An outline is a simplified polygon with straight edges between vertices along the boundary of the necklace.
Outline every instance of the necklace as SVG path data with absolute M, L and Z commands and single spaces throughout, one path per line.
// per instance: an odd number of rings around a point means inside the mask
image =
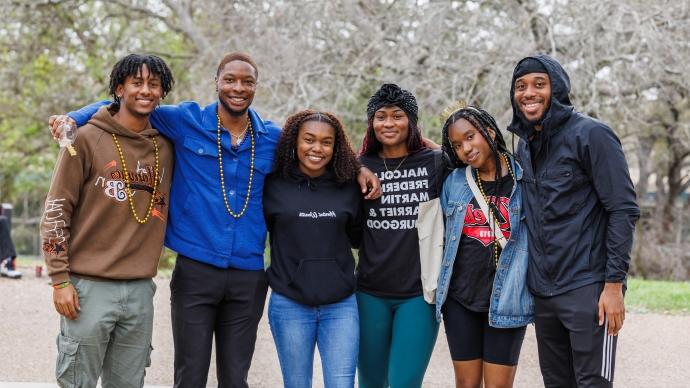
M 408 153 L 398 164 L 393 171 L 397 171 L 401 166 L 405 160 L 406 160 L 409 155 Z M 387 172 L 390 172 L 386 162 L 386 158 L 382 158 L 384 163 L 384 166 Z
M 247 191 L 242 209 L 239 213 L 234 213 L 230 207 L 227 198 L 224 181 L 224 177 L 221 144 L 221 118 L 217 112 L 217 142 L 218 154 L 219 170 L 221 189 L 226 210 L 233 218 L 238 219 L 245 213 L 249 203 L 253 179 L 254 162 L 255 154 L 255 146 L 252 127 L 251 120 L 248 120 L 248 125 L 244 132 L 248 131 L 251 142 L 250 165 Z M 240 141 L 238 139 L 238 146 Z M 232 135 L 232 132 L 228 131 Z
M 251 124 L 250 120 L 248 120 L 248 125 L 240 134 L 236 135 L 229 130 L 228 131 L 231 137 L 237 139 L 236 146 L 239 147 L 244 139 L 244 137 Z
M 477 182 L 482 196 L 487 204 L 490 213 L 489 217 L 488 222 L 492 231 L 494 239 L 493 243 L 494 245 L 494 263 L 496 268 L 498 268 L 499 254 L 498 249 L 498 245 L 495 228 L 495 222 L 492 222 L 491 218 L 498 219 L 495 213 L 493 208 L 490 206 L 489 201 L 485 193 L 479 172 L 476 168 L 475 170 L 477 177 Z M 515 182 L 515 177 L 511 166 L 507 157 L 505 153 L 501 155 L 503 159 L 506 163 L 509 173 L 513 180 Z
M 153 209 L 155 200 L 155 195 L 159 178 L 159 149 L 155 137 L 151 137 L 154 147 L 155 162 L 154 171 L 153 189 L 145 217 L 142 220 L 137 213 L 134 204 L 130 180 L 126 163 L 123 152 L 116 135 L 112 133 L 113 138 L 123 169 L 125 186 L 125 190 L 128 200 L 131 212 L 135 219 L 140 224 L 145 224 L 149 219 Z

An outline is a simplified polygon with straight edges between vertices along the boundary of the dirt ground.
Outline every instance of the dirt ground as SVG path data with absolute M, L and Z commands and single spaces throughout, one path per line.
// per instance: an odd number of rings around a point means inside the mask
M 56 352 L 55 339 L 58 329 L 58 315 L 53 309 L 51 300 L 52 292 L 47 278 L 35 278 L 32 270 L 24 268 L 25 277 L 21 280 L 0 279 L 0 353 L 5 361 L 0 363 L 0 382 L 53 382 Z M 616 387 L 690 387 L 690 316 L 676 316 L 631 312 L 626 315 L 626 322 L 619 341 L 615 375 Z M 156 314 L 154 332 L 152 365 L 147 371 L 146 383 L 154 385 L 172 385 L 173 359 L 173 348 L 171 335 L 168 279 L 157 278 L 158 289 L 155 299 Z M 257 345 L 249 377 L 250 387 L 281 387 L 282 383 L 278 360 L 265 316 L 260 325 Z M 442 328 L 424 383 L 424 387 L 453 387 L 453 374 L 444 332 Z M 529 326 L 522 350 L 516 380 L 516 387 L 543 387 L 538 366 L 536 345 L 533 327 Z M 315 387 L 323 387 L 318 357 L 315 366 Z M 207 385 L 216 386 L 215 370 L 212 364 Z

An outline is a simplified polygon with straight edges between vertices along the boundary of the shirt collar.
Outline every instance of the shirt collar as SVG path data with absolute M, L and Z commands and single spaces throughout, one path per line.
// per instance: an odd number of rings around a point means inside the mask
M 217 131 L 217 127 L 218 123 L 217 116 L 218 103 L 217 101 L 208 105 L 204 108 L 202 120 L 203 126 L 206 129 L 213 132 Z M 264 122 L 257 112 L 250 107 L 248 110 L 249 117 L 252 125 L 252 129 L 258 134 L 267 134 L 268 130 L 264 127 Z

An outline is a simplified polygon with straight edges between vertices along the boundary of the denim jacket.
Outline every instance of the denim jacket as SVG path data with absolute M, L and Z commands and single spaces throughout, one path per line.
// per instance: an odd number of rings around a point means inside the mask
M 522 179 L 522 169 L 511 156 L 510 161 L 517 181 L 513 188 L 509 201 L 509 207 L 511 231 L 510 238 L 500 256 L 491 296 L 489 314 L 489 323 L 492 327 L 507 328 L 524 326 L 533 321 L 534 307 L 533 297 L 528 290 L 526 280 L 528 264 L 528 251 L 526 227 L 521 212 L 521 191 L 519 183 Z M 467 182 L 464 168 L 456 168 L 447 178 L 444 183 L 441 198 L 441 204 L 445 219 L 445 237 L 442 267 L 440 271 L 436 296 L 436 320 L 441 322 L 441 308 L 447 297 L 454 264 L 463 228 L 467 205 L 474 196 Z

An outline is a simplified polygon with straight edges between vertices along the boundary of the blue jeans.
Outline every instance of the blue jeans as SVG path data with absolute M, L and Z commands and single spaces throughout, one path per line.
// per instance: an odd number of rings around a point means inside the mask
M 269 323 L 278 354 L 285 388 L 306 388 L 312 386 L 314 350 L 317 344 L 322 362 L 324 384 L 326 388 L 353 387 L 359 344 L 359 318 L 356 297 L 352 295 L 336 303 L 326 305 L 310 306 L 301 304 L 272 291 L 268 309 Z

